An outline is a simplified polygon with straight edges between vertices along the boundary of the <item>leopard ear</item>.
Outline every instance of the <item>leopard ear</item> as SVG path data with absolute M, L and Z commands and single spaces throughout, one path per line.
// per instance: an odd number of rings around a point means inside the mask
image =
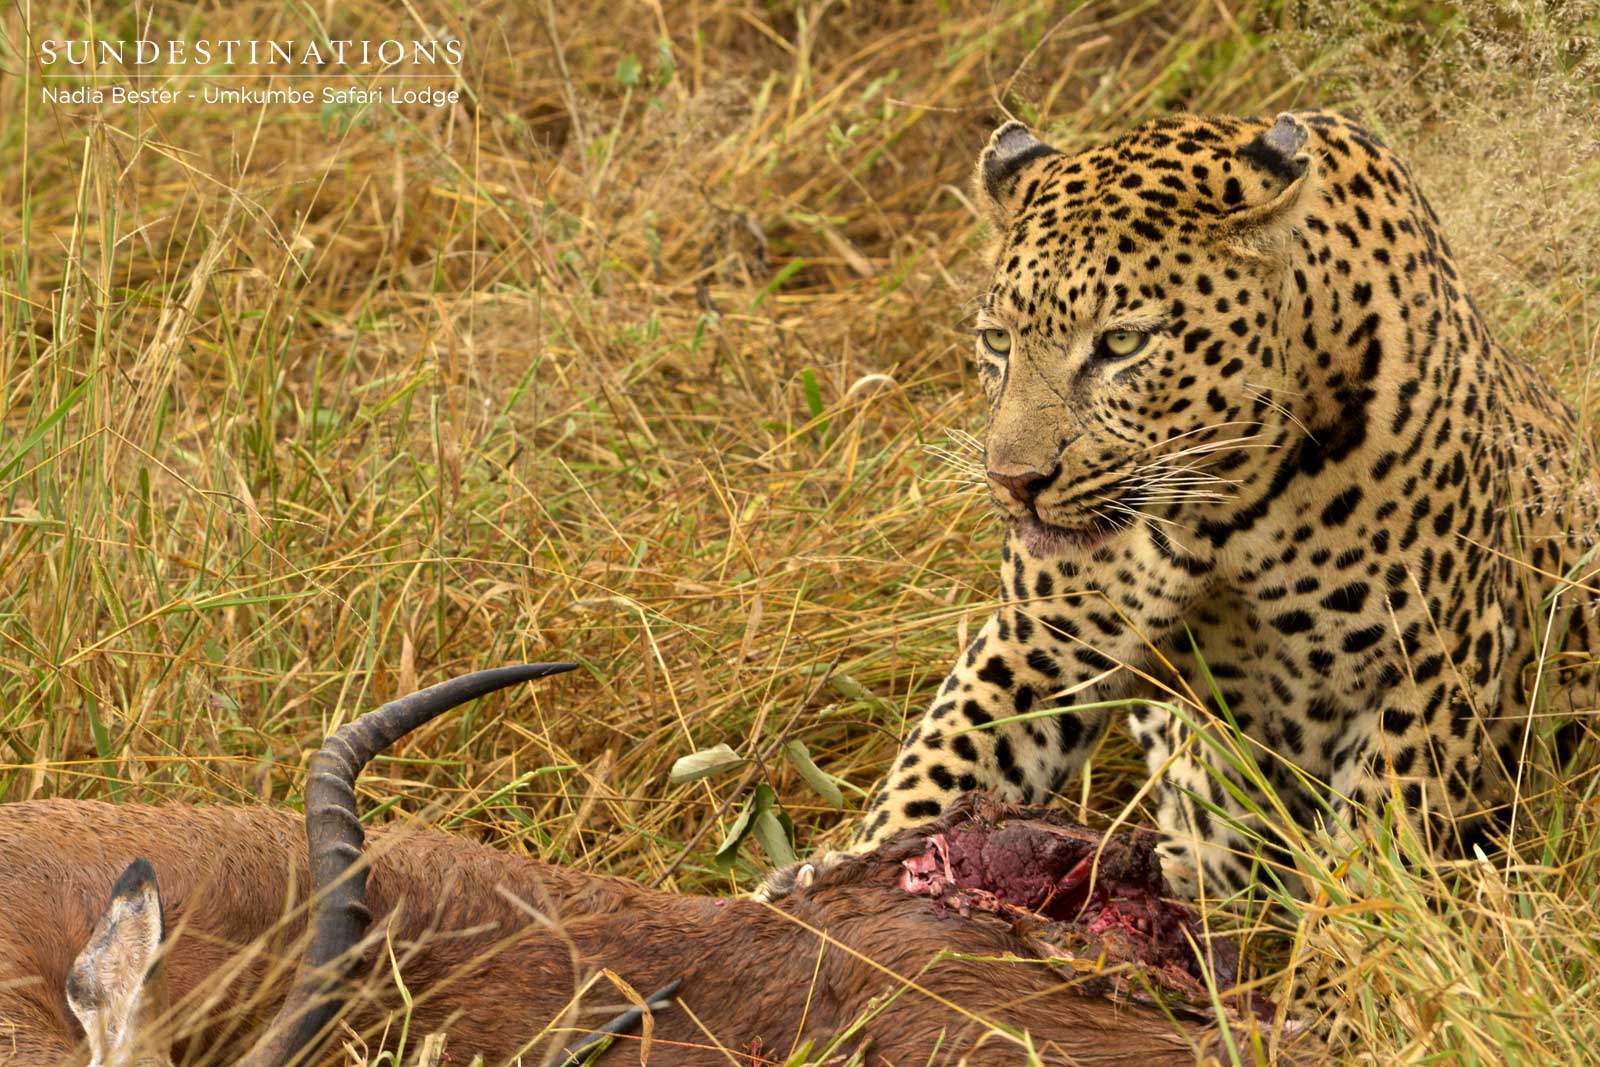
M 1261 251 L 1277 246 L 1304 220 L 1320 183 L 1315 157 L 1305 148 L 1311 136 L 1308 127 L 1291 113 L 1280 113 L 1270 127 L 1239 150 L 1239 156 L 1257 172 L 1261 187 L 1259 195 L 1225 216 L 1226 222 L 1247 244 Z
M 1057 154 L 1057 150 L 1039 140 L 1021 122 L 1009 121 L 995 130 L 978 161 L 975 178 L 977 192 L 993 222 L 1003 227 L 1017 208 L 1022 174 L 1036 161 L 1047 156 Z
M 1309 129 L 1293 114 L 1287 112 L 1278 114 L 1273 125 L 1245 146 L 1240 153 L 1246 159 L 1286 182 L 1291 182 L 1303 176 L 1312 164 L 1311 156 L 1304 150 L 1310 135 Z

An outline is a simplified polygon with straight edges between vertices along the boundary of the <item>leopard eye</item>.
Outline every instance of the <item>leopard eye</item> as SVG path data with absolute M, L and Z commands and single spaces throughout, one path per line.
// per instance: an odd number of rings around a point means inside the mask
M 1150 335 L 1144 332 L 1122 330 L 1124 331 L 1110 331 L 1101 335 L 1098 340 L 1097 353 L 1101 358 L 1112 359 L 1126 358 L 1139 352 L 1149 340 Z
M 1011 337 L 1008 330 L 996 328 L 984 328 L 979 331 L 980 338 L 985 348 L 991 353 L 1002 357 L 1008 355 L 1011 348 Z

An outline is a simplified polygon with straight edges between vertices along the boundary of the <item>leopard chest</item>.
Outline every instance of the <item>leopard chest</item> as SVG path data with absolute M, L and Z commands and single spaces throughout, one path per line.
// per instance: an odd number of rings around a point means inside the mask
M 1414 746 L 1422 738 L 1473 745 L 1485 709 L 1499 698 L 1493 682 L 1514 642 L 1493 596 L 1483 596 L 1484 578 L 1458 565 L 1459 573 L 1439 575 L 1435 549 L 1431 592 L 1421 589 L 1416 555 L 1384 556 L 1362 537 L 1340 544 L 1306 538 L 1297 542 L 1292 531 L 1219 581 L 1166 642 L 1168 657 L 1184 685 L 1214 713 L 1223 712 L 1276 757 L 1316 776 L 1329 777 L 1374 745 Z

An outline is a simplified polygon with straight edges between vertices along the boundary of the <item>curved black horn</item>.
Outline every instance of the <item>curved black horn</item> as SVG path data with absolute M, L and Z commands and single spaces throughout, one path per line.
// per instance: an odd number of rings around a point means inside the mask
M 361 960 L 352 950 L 364 938 L 372 918 L 365 901 L 367 871 L 360 863 L 364 836 L 357 812 L 353 781 L 370 760 L 406 734 L 461 704 L 506 687 L 575 669 L 574 663 L 544 663 L 489 669 L 454 678 L 390 702 L 350 722 L 329 736 L 320 750 L 311 757 L 304 797 L 314 906 L 309 920 L 314 932 L 304 954 L 296 983 L 262 1038 L 241 1062 L 239 1067 L 297 1067 L 315 1054 L 331 1021 L 345 1005 L 348 984 Z

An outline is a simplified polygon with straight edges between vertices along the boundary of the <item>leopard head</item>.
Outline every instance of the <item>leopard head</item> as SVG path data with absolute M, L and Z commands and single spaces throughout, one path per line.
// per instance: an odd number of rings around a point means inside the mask
M 989 405 L 985 457 L 990 491 L 1026 550 L 1044 556 L 1097 544 L 1144 520 L 1171 521 L 1182 512 L 1227 506 L 1242 483 L 1267 469 L 1259 454 L 1294 420 L 1292 396 L 1298 379 L 1286 358 L 1280 311 L 1292 300 L 1291 261 L 1318 179 L 1305 125 L 1285 114 L 1272 123 L 1186 118 L 1151 123 L 1110 144 L 1069 157 L 1014 122 L 999 127 L 978 161 L 975 185 L 997 237 L 993 277 L 975 325 L 978 366 Z

